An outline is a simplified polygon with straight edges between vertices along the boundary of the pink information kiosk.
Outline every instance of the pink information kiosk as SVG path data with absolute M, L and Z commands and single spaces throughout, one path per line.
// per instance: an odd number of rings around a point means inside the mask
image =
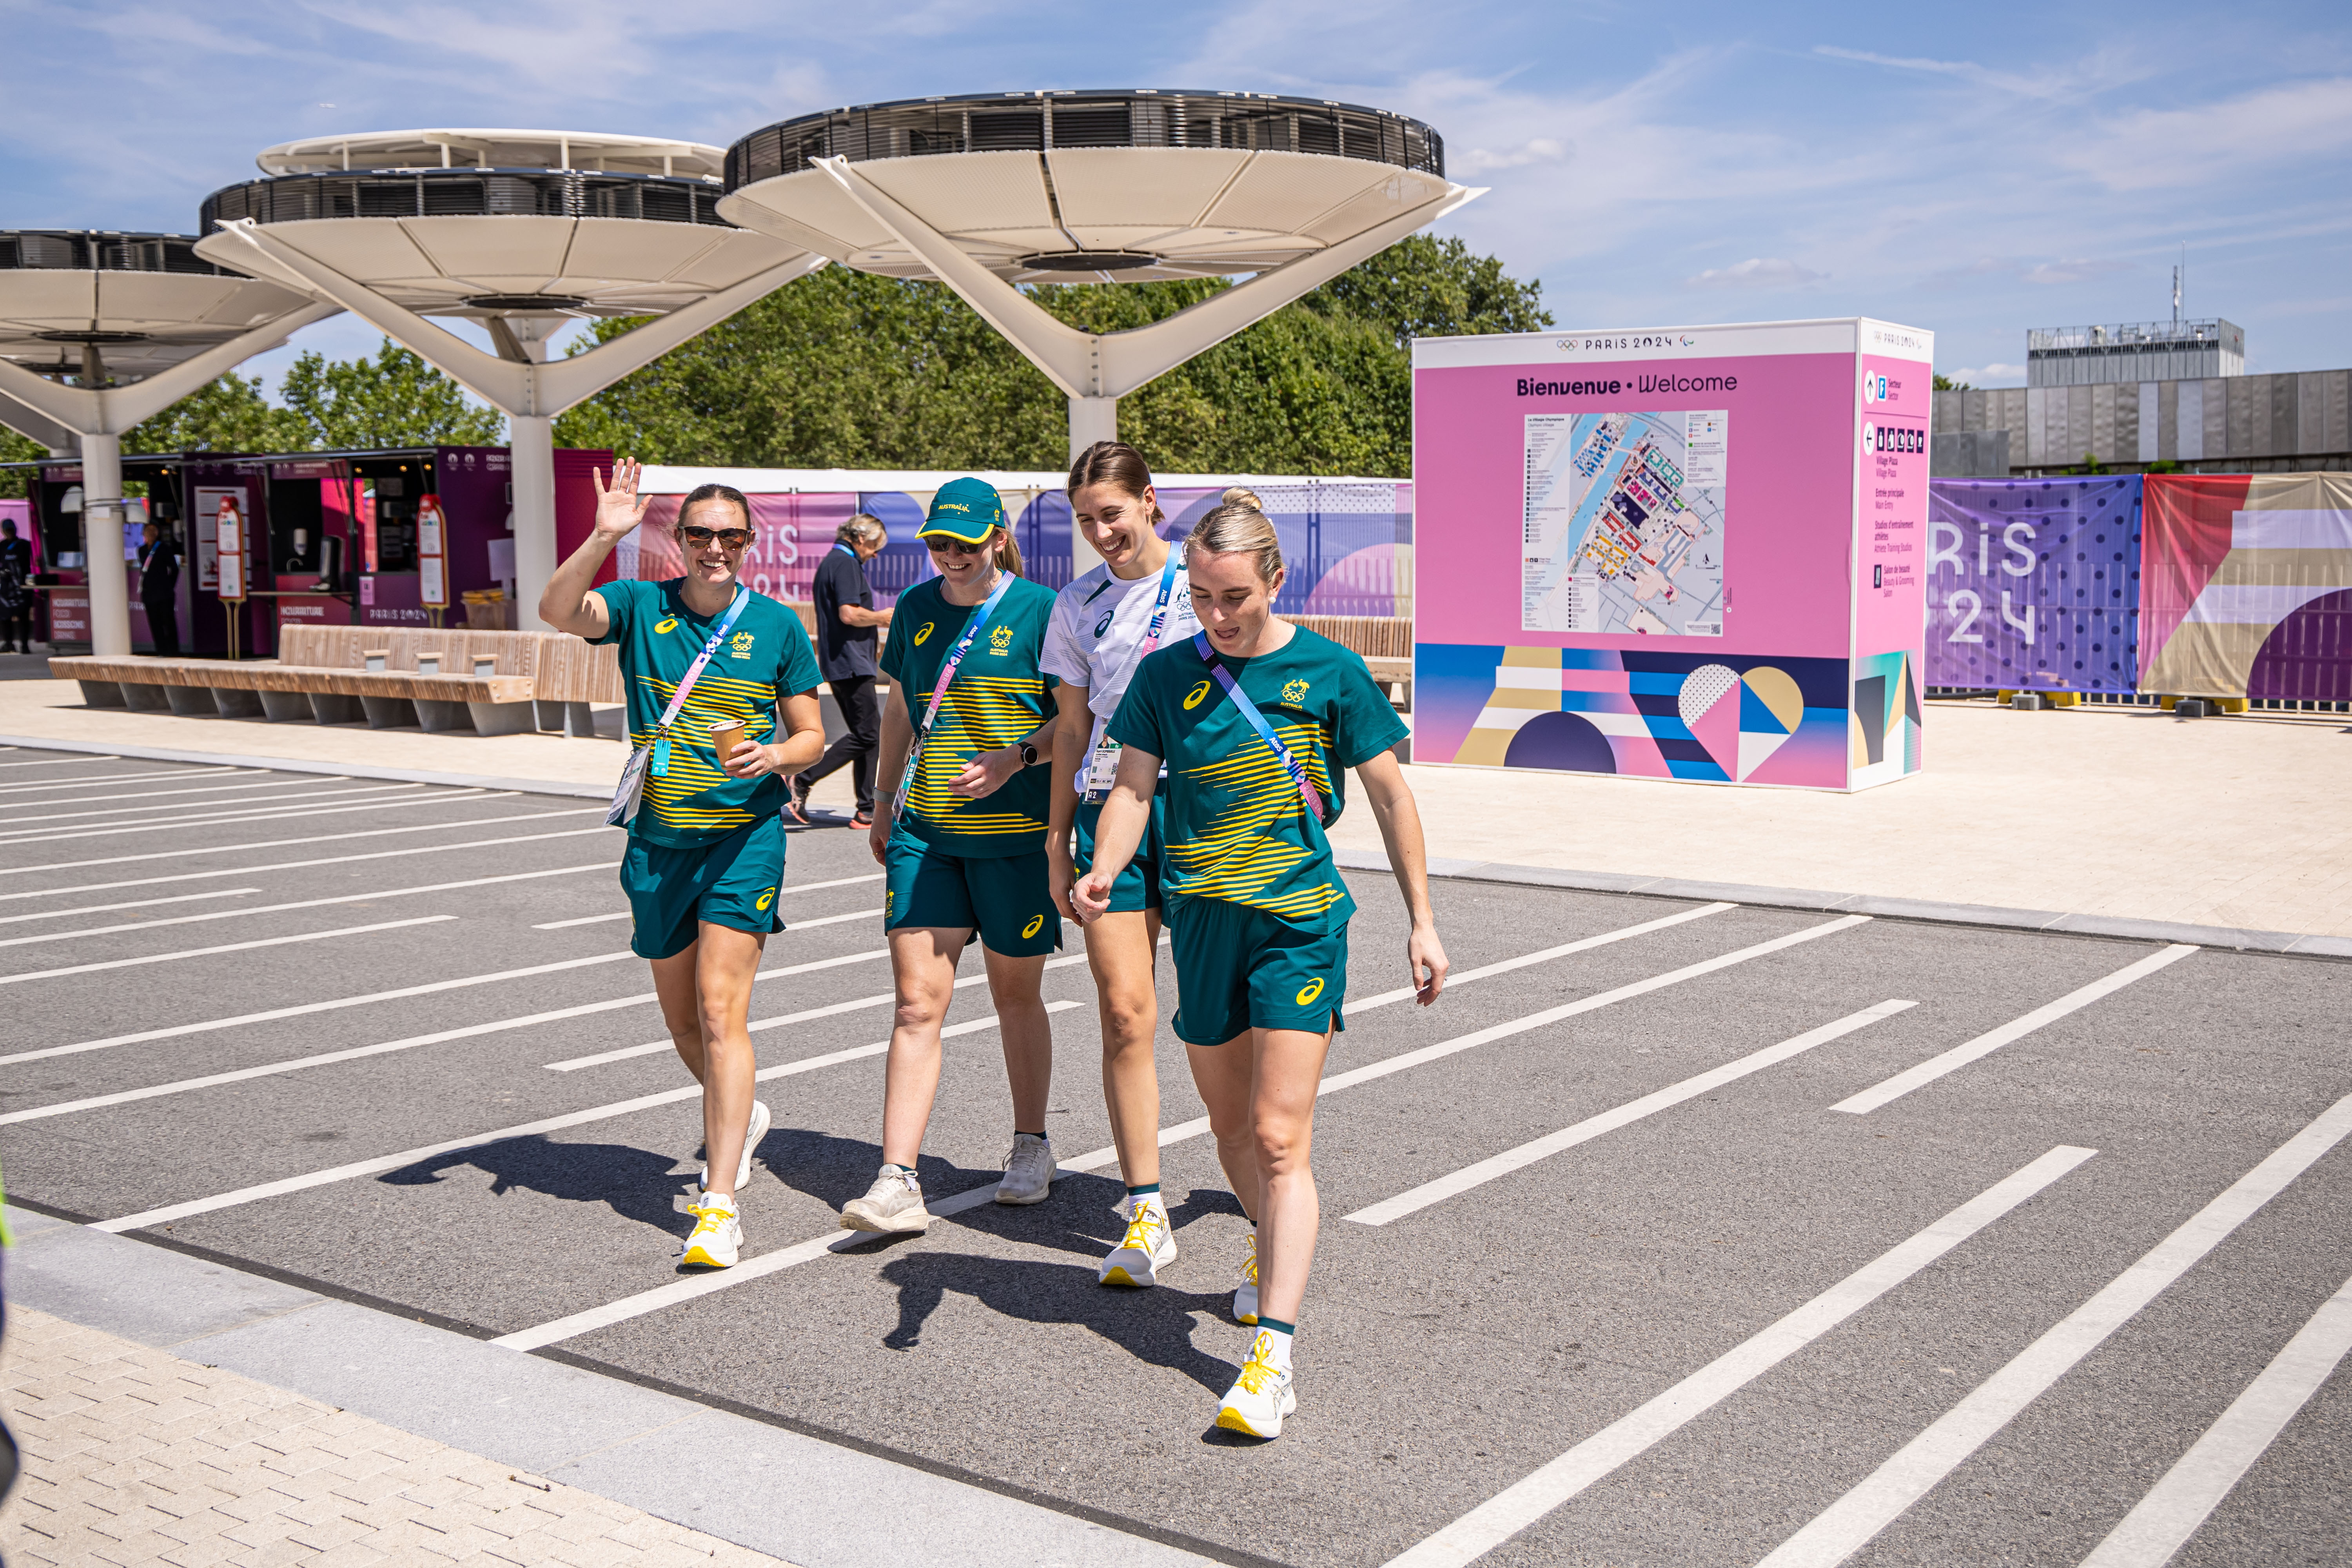
M 1883 784 L 1918 771 L 1932 333 L 1864 319 L 1427 339 L 1414 342 L 1414 453 L 1418 515 L 1414 606 L 1414 761 L 1848 791 Z

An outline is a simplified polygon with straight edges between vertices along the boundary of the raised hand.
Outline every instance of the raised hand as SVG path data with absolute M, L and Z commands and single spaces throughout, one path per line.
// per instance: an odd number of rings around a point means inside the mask
M 599 499 L 593 530 L 597 535 L 615 542 L 635 529 L 643 519 L 651 498 L 637 494 L 642 466 L 633 458 L 623 458 L 616 459 L 609 489 L 600 472 L 592 468 L 592 476 Z

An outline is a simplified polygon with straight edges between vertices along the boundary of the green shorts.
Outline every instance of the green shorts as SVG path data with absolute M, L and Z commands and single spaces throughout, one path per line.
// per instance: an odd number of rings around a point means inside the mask
M 1347 977 L 1347 938 L 1344 925 L 1329 932 L 1310 932 L 1260 910 L 1212 899 L 1183 899 L 1169 918 L 1179 993 L 1173 1032 L 1189 1045 L 1219 1046 L 1255 1027 L 1300 1030 L 1317 1034 L 1345 1029 L 1341 1010 Z
M 663 846 L 631 834 L 620 869 L 620 883 L 630 901 L 633 921 L 632 952 L 651 961 L 673 957 L 697 941 L 698 921 L 763 935 L 785 930 L 775 907 L 784 871 L 786 837 L 780 816 L 771 816 L 734 831 L 705 847 L 689 848 Z
M 1061 948 L 1061 920 L 1051 900 L 1045 849 L 1002 857 L 969 858 L 943 852 L 905 834 L 893 833 L 886 851 L 885 931 L 905 926 L 975 930 L 987 950 L 1007 956 L 1035 956 Z
M 1160 909 L 1163 901 L 1160 885 L 1160 863 L 1164 839 L 1166 782 L 1162 781 L 1152 801 L 1150 818 L 1142 842 L 1113 884 L 1108 907 L 1109 912 L 1131 912 Z M 1077 872 L 1083 876 L 1093 859 L 1095 833 L 1101 808 L 1098 804 L 1078 804 L 1075 819 L 1073 860 Z

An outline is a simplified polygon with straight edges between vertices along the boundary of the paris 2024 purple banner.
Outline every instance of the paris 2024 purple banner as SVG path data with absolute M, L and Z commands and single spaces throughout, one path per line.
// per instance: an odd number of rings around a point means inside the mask
M 2142 482 L 2138 476 L 2020 479 L 1937 479 L 1930 481 L 1930 543 L 1927 584 L 1927 682 L 1930 687 L 2116 693 L 2133 693 L 2137 683 Z

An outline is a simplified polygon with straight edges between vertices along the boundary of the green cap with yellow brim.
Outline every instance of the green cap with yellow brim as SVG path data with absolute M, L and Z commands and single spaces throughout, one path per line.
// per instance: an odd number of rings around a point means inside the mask
M 983 543 L 992 531 L 1004 523 L 1004 510 L 996 489 L 975 477 L 962 477 L 950 481 L 933 495 L 924 526 L 918 531 L 920 537 L 944 537 L 972 544 Z

